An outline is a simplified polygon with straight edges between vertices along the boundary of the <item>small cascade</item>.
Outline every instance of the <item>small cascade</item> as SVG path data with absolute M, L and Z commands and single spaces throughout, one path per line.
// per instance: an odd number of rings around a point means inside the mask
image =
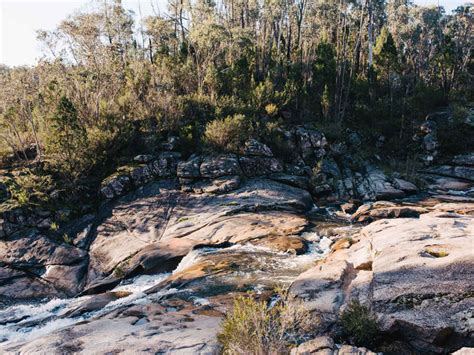
M 110 292 L 122 292 L 125 296 L 111 301 L 100 309 L 88 312 L 75 317 L 69 317 L 65 315 L 68 314 L 96 296 L 85 296 L 63 299 L 41 300 L 33 303 L 12 305 L 0 310 L 0 345 L 14 345 L 19 342 L 29 341 L 40 337 L 62 328 L 99 317 L 125 306 L 145 304 L 156 302 L 171 294 L 186 294 L 186 298 L 196 305 L 206 305 L 210 303 L 207 296 L 212 288 L 223 287 L 230 290 L 239 287 L 244 284 L 257 293 L 272 289 L 277 284 L 288 285 L 301 273 L 308 269 L 317 261 L 325 257 L 329 253 L 332 240 L 326 236 L 321 235 L 316 228 L 302 234 L 308 245 L 308 249 L 306 253 L 299 255 L 276 251 L 267 247 L 248 244 L 238 244 L 223 248 L 215 247 L 206 247 L 194 250 L 188 253 L 172 273 L 164 273 L 152 275 L 140 275 L 130 279 L 124 280 Z M 198 286 L 187 286 L 181 289 L 167 288 L 151 294 L 146 294 L 145 291 L 161 283 L 169 277 L 185 271 L 199 263 L 204 262 L 218 263 L 222 261 L 228 262 L 231 267 L 223 272 L 202 279 L 197 282 Z
M 78 307 L 93 296 L 84 296 L 73 298 L 46 300 L 28 304 L 19 304 L 8 307 L 0 311 L 0 343 L 6 342 L 13 343 L 17 341 L 32 340 L 61 328 L 105 314 L 118 308 L 124 305 L 137 304 L 149 302 L 148 296 L 143 292 L 148 288 L 152 287 L 160 282 L 170 275 L 169 272 L 155 275 L 141 275 L 131 279 L 125 280 L 110 292 L 126 291 L 130 293 L 129 295 L 111 302 L 101 309 L 96 311 L 91 312 L 72 318 L 63 316 Z

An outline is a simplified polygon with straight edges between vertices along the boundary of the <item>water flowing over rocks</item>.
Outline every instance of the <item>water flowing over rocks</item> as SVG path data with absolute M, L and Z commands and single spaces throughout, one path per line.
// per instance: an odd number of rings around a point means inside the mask
M 293 348 L 292 354 L 372 354 L 371 350 L 333 343 L 337 338 L 340 315 L 352 300 L 358 300 L 376 313 L 382 335 L 402 344 L 400 349 L 441 353 L 472 345 L 473 267 L 472 247 L 474 234 L 474 180 L 472 176 L 472 153 L 458 156 L 442 165 L 429 165 L 417 177 L 420 187 L 397 173 L 388 174 L 371 163 L 357 161 L 347 153 L 349 148 L 360 145 L 360 138 L 352 134 L 348 144 L 330 145 L 320 131 L 299 127 L 285 133 L 295 155 L 291 162 L 279 160 L 268 146 L 256 140 L 247 141 L 240 154 L 195 154 L 183 159 L 176 151 L 177 141 L 171 139 L 162 146 L 163 152 L 136 156 L 131 164 L 120 168 L 101 184 L 102 204 L 96 213 L 85 214 L 57 227 L 57 215 L 68 215 L 68 211 L 17 208 L 0 213 L 0 299 L 6 311 L 0 311 L 0 327 L 7 335 L 0 339 L 0 351 L 7 353 L 117 352 L 122 351 L 177 353 L 213 353 L 219 350 L 216 337 L 223 316 L 236 296 L 252 291 L 267 301 L 276 283 L 291 285 L 291 296 L 301 300 L 313 312 L 322 317 L 321 336 Z M 341 211 L 315 208 L 314 201 L 340 207 Z M 32 335 L 24 339 L 18 336 L 25 330 Z M 37 305 L 25 302 L 46 298 Z

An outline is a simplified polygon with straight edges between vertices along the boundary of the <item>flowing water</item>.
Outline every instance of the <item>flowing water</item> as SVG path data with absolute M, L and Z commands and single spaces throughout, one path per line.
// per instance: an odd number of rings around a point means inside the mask
M 276 285 L 288 285 L 301 273 L 308 269 L 329 252 L 332 241 L 325 234 L 325 227 L 334 227 L 351 230 L 351 226 L 341 226 L 341 222 L 327 221 L 317 221 L 317 227 L 302 235 L 308 242 L 309 249 L 305 254 L 297 255 L 273 251 L 267 248 L 250 245 L 236 245 L 226 248 L 203 248 L 192 251 L 184 257 L 173 273 L 164 273 L 152 275 L 142 275 L 124 281 L 111 291 L 129 295 L 110 302 L 101 309 L 83 314 L 77 317 L 67 317 L 67 313 L 77 308 L 93 296 L 84 296 L 73 298 L 42 300 L 27 304 L 17 304 L 0 310 L 0 344 L 11 345 L 40 337 L 61 328 L 102 316 L 125 305 L 146 304 L 170 295 L 185 294 L 187 299 L 192 301 L 197 305 L 205 305 L 209 303 L 206 297 L 224 289 L 241 289 L 252 290 L 258 293 L 270 289 Z M 203 261 L 219 262 L 224 259 L 229 268 L 220 273 L 207 276 L 195 283 L 181 288 L 164 287 L 151 295 L 143 292 L 161 283 L 174 274 L 182 272 Z

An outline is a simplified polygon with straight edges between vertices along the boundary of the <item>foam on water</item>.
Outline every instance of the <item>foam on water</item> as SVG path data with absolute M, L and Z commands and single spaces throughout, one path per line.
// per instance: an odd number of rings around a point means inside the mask
M 105 314 L 123 305 L 134 304 L 143 304 L 150 301 L 144 291 L 152 287 L 160 282 L 170 275 L 168 272 L 156 275 L 141 275 L 129 280 L 125 280 L 111 291 L 123 291 L 132 292 L 128 296 L 112 301 L 100 310 L 83 314 L 82 316 L 73 318 L 62 318 L 60 317 L 68 311 L 74 309 L 93 296 L 84 296 L 75 298 L 63 299 L 53 299 L 42 303 L 14 305 L 0 311 L 0 342 L 14 343 L 20 341 L 31 340 L 60 329 L 91 318 Z M 166 294 L 177 290 L 165 290 Z

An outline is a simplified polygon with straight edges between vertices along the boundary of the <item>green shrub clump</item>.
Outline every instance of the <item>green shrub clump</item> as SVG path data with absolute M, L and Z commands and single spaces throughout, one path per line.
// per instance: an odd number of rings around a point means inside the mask
M 379 329 L 376 317 L 370 309 L 362 304 L 358 301 L 352 301 L 341 315 L 340 320 L 343 336 L 349 343 L 359 346 L 365 346 L 367 347 L 373 345 L 379 333 Z
M 228 116 L 223 119 L 217 119 L 210 122 L 206 125 L 204 136 L 204 140 L 207 145 L 216 150 L 224 152 L 239 152 L 246 140 L 250 138 L 251 134 L 251 126 L 249 120 L 243 115 L 237 114 L 232 116 Z

